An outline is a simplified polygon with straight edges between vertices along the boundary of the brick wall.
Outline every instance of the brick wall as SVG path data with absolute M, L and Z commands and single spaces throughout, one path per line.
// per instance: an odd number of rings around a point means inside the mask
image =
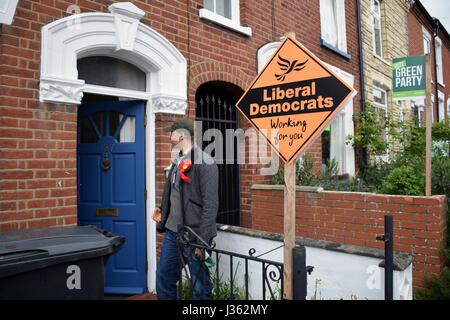
M 1 57 L 0 72 L 0 223 L 0 231 L 51 226 L 72 225 L 77 223 L 76 152 L 77 120 L 77 107 L 72 105 L 58 105 L 39 102 L 38 91 L 39 86 L 41 26 L 68 15 L 65 11 L 70 4 L 64 1 L 19 1 L 12 25 L 2 25 L 0 33 L 0 53 Z M 102 5 L 84 0 L 83 11 L 102 10 Z
M 443 258 L 439 252 L 439 248 L 446 243 L 446 217 L 448 209 L 446 196 L 409 196 L 383 195 L 367 193 L 343 192 L 324 191 L 320 192 L 306 192 L 297 187 L 296 198 L 296 236 L 354 245 L 384 249 L 384 243 L 375 240 L 376 235 L 384 234 L 384 216 L 388 214 L 392 215 L 394 220 L 394 250 L 413 254 L 415 258 L 413 265 L 413 284 L 415 289 L 423 287 L 425 276 L 429 277 L 433 275 L 441 276 L 444 265 Z M 284 199 L 283 186 L 253 185 L 252 190 L 252 225 L 253 229 L 279 233 L 283 233 L 283 213 Z
M 30 100 L 19 98 L 2 98 L 0 103 L 1 107 L 0 150 L 0 231 L 61 225 L 71 225 L 77 223 L 76 208 L 77 203 L 76 194 L 76 110 L 73 106 L 36 105 Z M 21 110 L 23 105 L 26 110 Z

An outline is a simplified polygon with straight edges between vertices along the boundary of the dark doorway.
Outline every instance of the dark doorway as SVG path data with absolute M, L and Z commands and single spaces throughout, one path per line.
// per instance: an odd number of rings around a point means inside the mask
M 216 81 L 206 83 L 200 86 L 196 93 L 196 121 L 202 121 L 202 147 L 205 151 L 210 150 L 214 147 L 210 155 L 214 157 L 219 169 L 219 209 L 217 219 L 217 223 L 240 226 L 240 178 L 238 160 L 237 139 L 234 134 L 238 127 L 238 117 L 235 105 L 238 99 L 242 95 L 243 90 L 229 83 L 223 82 Z M 215 132 L 208 129 L 216 129 L 218 134 L 220 130 L 221 138 L 214 135 L 208 135 L 208 133 Z M 219 141 L 223 141 L 221 146 Z

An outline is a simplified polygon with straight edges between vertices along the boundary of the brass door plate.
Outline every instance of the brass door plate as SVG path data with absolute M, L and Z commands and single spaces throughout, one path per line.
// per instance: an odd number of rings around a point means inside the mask
M 118 216 L 118 208 L 95 208 L 95 216 Z

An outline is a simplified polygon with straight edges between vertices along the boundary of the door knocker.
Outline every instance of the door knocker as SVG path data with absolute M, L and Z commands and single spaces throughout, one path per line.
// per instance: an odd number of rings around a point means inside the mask
M 105 153 L 104 158 L 101 162 L 100 165 L 103 169 L 104 171 L 108 171 L 110 169 L 112 161 L 108 159 L 108 155 L 109 154 Z

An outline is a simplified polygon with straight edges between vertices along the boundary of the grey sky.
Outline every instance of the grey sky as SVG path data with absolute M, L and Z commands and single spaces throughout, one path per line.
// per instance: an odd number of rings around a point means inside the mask
M 440 20 L 441 24 L 446 28 L 447 32 L 450 32 L 450 1 L 448 0 L 420 0 L 420 1 L 426 9 L 431 16 L 436 18 Z

